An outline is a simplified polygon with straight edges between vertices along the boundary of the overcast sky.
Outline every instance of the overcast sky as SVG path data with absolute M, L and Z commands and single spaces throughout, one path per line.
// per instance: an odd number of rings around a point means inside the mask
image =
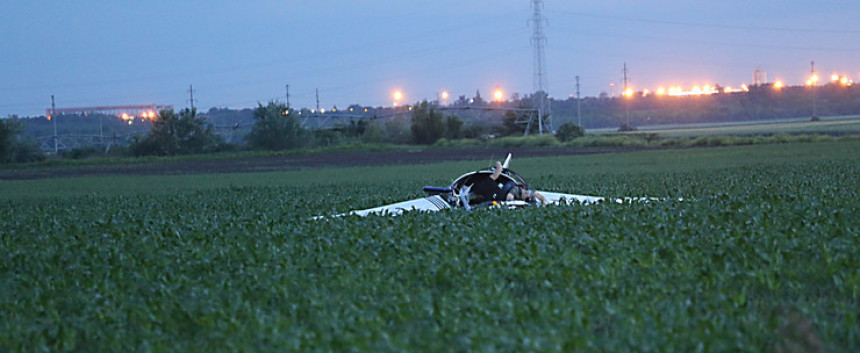
M 176 0 L 90 1 L 2 0 L 0 6 L 0 117 L 42 115 L 55 94 L 58 107 L 108 105 L 173 104 L 177 109 L 187 107 L 189 85 L 193 85 L 197 107 L 252 107 L 270 100 L 285 100 L 285 85 L 290 84 L 291 106 L 314 107 L 314 89 L 319 89 L 321 106 L 392 105 L 392 91 L 402 89 L 406 102 L 435 99 L 440 90 L 472 97 L 478 89 L 487 98 L 497 84 L 508 94 L 533 92 L 532 29 L 527 22 L 532 13 L 529 0 L 472 0 L 352 1 L 316 0 L 180 1 Z M 802 84 L 809 74 L 811 59 L 823 77 L 838 72 L 860 82 L 860 1 L 630 1 L 545 1 L 546 60 L 549 94 L 560 99 L 575 92 L 575 76 L 580 75 L 583 96 L 596 96 L 613 82 L 621 86 L 623 63 L 628 63 L 630 85 L 636 89 L 710 84 L 735 85 L 751 82 L 754 69 L 761 67 L 772 81 L 780 79 L 790 85 Z

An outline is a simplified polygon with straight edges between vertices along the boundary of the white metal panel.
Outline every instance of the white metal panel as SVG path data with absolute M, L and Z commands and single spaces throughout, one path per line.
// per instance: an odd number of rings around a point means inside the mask
M 410 200 L 363 210 L 357 210 L 336 216 L 352 215 L 365 216 L 373 214 L 382 215 L 398 215 L 404 212 L 414 210 L 435 212 L 444 209 L 450 208 L 443 198 L 437 195 L 422 198 Z

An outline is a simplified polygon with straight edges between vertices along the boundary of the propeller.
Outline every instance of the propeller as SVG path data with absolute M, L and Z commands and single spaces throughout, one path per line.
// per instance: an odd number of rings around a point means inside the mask
M 469 204 L 469 200 L 471 192 L 471 189 L 472 185 L 464 185 L 460 190 L 459 194 L 457 196 L 465 209 L 467 210 L 471 210 L 471 206 Z

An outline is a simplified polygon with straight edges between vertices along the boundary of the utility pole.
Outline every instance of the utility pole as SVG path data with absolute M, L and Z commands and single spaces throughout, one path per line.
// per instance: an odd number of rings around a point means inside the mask
M 319 113 L 320 111 L 319 95 L 319 91 L 317 87 L 316 92 L 316 112 Z
M 578 126 L 583 127 L 582 123 L 581 114 L 581 109 L 580 88 L 580 76 L 577 75 L 575 78 L 576 78 L 576 90 L 577 106 Z
M 289 84 L 287 84 L 286 86 L 285 84 L 286 92 L 286 106 L 288 110 L 290 107 L 290 101 Z
M 194 98 L 193 94 L 194 94 L 193 86 L 191 85 L 189 85 L 189 89 L 190 99 L 189 98 L 190 105 L 192 112 L 195 108 L 194 107 Z
M 811 74 L 810 78 L 813 100 L 813 112 L 812 117 L 813 119 L 817 118 L 817 102 L 816 87 L 818 79 L 816 76 L 814 65 L 814 61 L 811 61 Z
M 628 95 L 628 72 L 627 67 L 625 62 L 623 66 L 623 80 L 624 84 L 622 96 L 623 96 L 625 100 L 626 119 L 626 123 L 629 127 L 630 123 L 629 106 L 629 101 L 630 97 Z
M 56 118 L 57 120 L 56 112 L 55 99 L 54 95 L 51 95 L 51 102 L 52 100 L 51 107 L 52 107 L 51 112 L 51 119 L 53 123 L 54 134 L 53 139 L 54 139 L 55 155 L 59 154 L 58 153 L 58 142 L 57 127 Z

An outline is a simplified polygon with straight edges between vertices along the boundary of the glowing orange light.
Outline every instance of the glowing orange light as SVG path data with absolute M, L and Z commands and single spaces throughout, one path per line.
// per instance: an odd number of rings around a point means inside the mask
M 659 87 L 656 92 L 657 95 L 661 95 L 661 96 L 665 94 L 666 92 L 666 91 L 663 87 Z
M 441 93 L 441 97 L 443 100 L 447 100 L 449 96 L 449 93 L 446 91 L 442 91 Z
M 629 88 L 625 90 L 624 93 L 625 96 L 630 97 L 633 95 L 633 90 Z
M 840 81 L 842 85 L 847 85 L 849 81 L 850 80 L 846 77 L 842 77 Z
M 773 87 L 778 90 L 784 87 L 784 83 L 781 81 L 778 80 L 774 82 Z
M 396 100 L 394 101 L 399 101 L 403 99 L 403 94 L 402 92 L 398 90 L 393 93 L 393 98 Z
M 642 93 L 643 98 L 644 97 L 647 96 L 651 93 L 650 90 L 646 89 L 644 89 Z
M 499 101 L 501 101 L 503 98 L 503 92 L 501 89 L 497 88 L 496 88 L 493 94 L 494 100 Z
M 840 80 L 840 76 L 838 74 L 834 74 L 831 76 L 831 80 L 834 81 L 838 81 Z

